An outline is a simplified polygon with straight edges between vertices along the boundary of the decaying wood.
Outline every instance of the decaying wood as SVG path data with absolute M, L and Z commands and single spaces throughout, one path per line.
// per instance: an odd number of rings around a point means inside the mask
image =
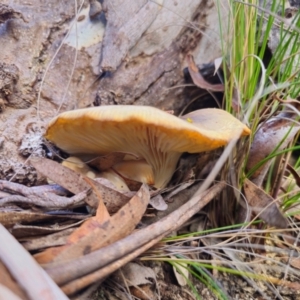
M 210 201 L 225 187 L 225 183 L 221 182 L 199 196 L 191 198 L 188 202 L 172 213 L 161 220 L 145 228 L 140 230 L 113 244 L 96 251 L 78 259 L 66 262 L 63 262 L 56 266 L 52 265 L 45 266 L 45 269 L 55 282 L 61 285 L 77 278 L 81 277 L 98 269 L 118 259 L 127 255 L 152 240 L 158 237 L 165 236 L 180 226 L 196 213 Z
M 251 210 L 269 225 L 278 227 L 279 228 L 287 228 L 288 224 L 287 218 L 283 216 L 277 205 L 275 200 L 262 189 L 255 185 L 254 183 L 247 179 L 245 179 L 244 184 L 244 189 L 246 198 Z

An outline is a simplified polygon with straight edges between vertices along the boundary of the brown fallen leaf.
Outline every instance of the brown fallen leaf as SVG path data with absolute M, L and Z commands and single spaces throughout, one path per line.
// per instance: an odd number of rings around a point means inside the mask
M 244 190 L 247 201 L 250 207 L 255 213 L 257 215 L 264 221 L 268 224 L 280 228 L 287 228 L 288 224 L 288 221 L 283 215 L 277 206 L 275 200 L 271 196 L 266 193 L 260 188 L 248 179 L 245 179 L 244 184 Z
M 159 194 L 153 197 L 151 197 L 149 204 L 154 208 L 157 210 L 162 211 L 166 210 L 168 207 L 167 203 L 166 203 L 161 194 Z
M 30 254 L 26 251 L 4 227 L 0 223 L 0 238 L 1 242 L 0 249 L 0 259 L 12 275 L 19 285 L 26 293 L 30 299 L 40 299 L 51 300 L 55 299 L 60 300 L 66 300 L 68 299 L 41 267 L 37 264 Z
M 210 90 L 210 91 L 223 92 L 224 90 L 224 85 L 222 84 L 211 84 L 204 79 L 195 63 L 192 55 L 188 53 L 187 57 L 188 69 L 194 83 L 194 84 L 203 89 Z
M 60 247 L 56 247 L 50 248 L 41 253 L 38 253 L 35 257 L 36 260 L 41 263 L 47 263 L 54 260 L 60 253 L 69 248 L 69 246 L 79 241 L 83 237 L 91 232 L 110 218 L 109 214 L 104 204 L 103 200 L 97 190 L 91 179 L 85 178 L 84 179 L 94 190 L 99 200 L 99 202 L 96 214 L 94 217 L 92 217 L 86 221 L 69 236 L 66 241 L 66 244 Z
M 286 168 L 293 176 L 295 180 L 296 185 L 299 187 L 300 187 L 300 177 L 298 173 L 295 169 L 294 167 L 289 164 L 287 164 Z
M 173 266 L 172 268 L 176 279 L 178 284 L 181 286 L 185 286 L 187 285 L 187 281 L 189 277 L 189 270 L 186 268 L 188 267 L 187 263 L 179 262 L 181 263 L 176 263 L 176 256 L 172 255 L 170 255 L 171 259 L 173 259 Z
M 284 111 L 279 114 L 271 118 L 259 126 L 259 127 L 255 135 L 251 146 L 247 164 L 247 170 L 250 171 L 256 167 L 261 161 L 267 157 L 276 149 L 281 150 L 285 148 L 294 138 L 295 134 L 299 131 L 300 127 L 299 123 L 295 123 L 295 120 L 298 116 L 293 113 Z M 251 180 L 258 186 L 262 186 L 261 185 L 270 166 L 272 159 L 270 159 L 254 171 L 251 176 Z
M 98 216 L 92 218 L 87 221 L 68 238 L 66 246 L 48 249 L 40 254 L 35 255 L 35 259 L 42 264 L 67 260 L 78 258 L 91 252 L 113 243 L 118 240 L 128 235 L 133 231 L 143 215 L 149 202 L 150 195 L 148 187 L 145 184 L 140 189 L 132 199 L 114 215 L 108 219 L 98 221 L 97 219 L 101 213 L 101 210 L 97 211 Z
M 36 169 L 40 174 L 47 177 L 61 186 L 68 190 L 74 194 L 77 194 L 83 191 L 91 190 L 91 186 L 85 181 L 83 176 L 66 167 L 65 167 L 58 163 L 44 158 L 34 158 L 29 161 Z M 96 181 L 93 182 L 105 203 L 108 210 L 111 213 L 115 212 L 126 203 L 128 202 L 130 198 L 123 194 Z M 86 203 L 92 207 L 97 208 L 98 206 L 98 199 L 95 193 L 91 192 L 85 199 Z
M 45 266 L 46 270 L 56 283 L 60 284 L 71 283 L 63 287 L 65 292 L 71 294 L 87 286 L 93 282 L 104 278 L 157 243 L 165 236 L 180 226 L 188 220 L 221 191 L 225 186 L 225 182 L 220 182 L 205 192 L 200 195 L 196 195 L 178 209 L 159 221 L 143 229 L 137 231 L 111 245 L 105 247 L 79 258 L 58 264 L 52 264 Z M 81 276 L 86 275 L 85 278 Z
M 151 285 L 147 284 L 146 285 L 134 286 L 133 286 L 129 288 L 130 290 L 131 295 L 132 295 L 138 299 L 143 300 L 156 299 L 156 293 L 151 289 Z
M 124 284 L 124 277 L 127 282 L 128 286 L 136 286 L 145 284 L 149 284 L 153 283 L 156 279 L 156 275 L 154 271 L 150 268 L 133 262 L 130 262 L 123 267 L 115 273 L 113 275 L 112 279 L 118 282 L 122 285 L 123 282 Z M 122 276 L 122 272 L 124 275 L 126 276 Z

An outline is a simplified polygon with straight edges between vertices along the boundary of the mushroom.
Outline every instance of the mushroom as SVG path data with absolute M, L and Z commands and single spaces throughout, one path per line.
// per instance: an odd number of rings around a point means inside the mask
M 175 170 L 178 160 L 183 152 L 196 153 L 216 149 L 228 143 L 231 139 L 250 134 L 250 129 L 228 113 L 218 109 L 202 109 L 199 118 L 195 112 L 179 118 L 154 107 L 142 106 L 119 106 L 105 106 L 81 109 L 62 113 L 53 119 L 48 126 L 45 134 L 45 138 L 67 153 L 81 157 L 94 157 L 100 155 L 106 155 L 113 152 L 123 152 L 132 153 L 149 164 L 153 170 L 155 187 L 162 188 L 169 182 Z
M 99 177 L 104 178 L 110 181 L 110 183 L 120 191 L 122 192 L 122 191 L 126 192 L 130 191 L 126 183 L 122 177 L 117 174 L 114 170 L 110 169 L 106 171 L 102 172 L 98 172 L 88 166 L 83 160 L 79 158 L 74 156 L 70 156 L 70 157 L 62 162 L 62 165 L 74 171 L 92 179 L 99 178 Z

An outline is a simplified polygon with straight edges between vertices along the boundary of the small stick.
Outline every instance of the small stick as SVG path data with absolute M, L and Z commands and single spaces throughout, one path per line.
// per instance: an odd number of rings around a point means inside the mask
M 68 299 L 54 283 L 50 277 L 46 273 L 37 263 L 33 258 L 19 243 L 0 223 L 0 238 L 1 242 L 0 249 L 0 259 L 20 286 L 26 293 L 30 299 L 44 299 L 50 300 L 54 299 L 61 300 L 66 300 Z
M 70 282 L 65 285 L 61 287 L 62 291 L 67 295 L 71 295 L 95 282 L 101 283 L 107 276 L 114 272 L 146 251 L 157 243 L 164 238 L 165 234 L 162 234 L 151 241 L 142 246 L 131 253 L 108 265 L 98 270 L 83 277 Z

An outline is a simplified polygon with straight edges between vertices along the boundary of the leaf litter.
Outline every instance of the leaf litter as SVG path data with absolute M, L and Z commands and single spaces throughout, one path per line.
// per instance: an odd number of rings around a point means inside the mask
M 101 282 L 109 275 L 157 243 L 165 236 L 185 222 L 224 188 L 224 183 L 215 185 L 212 189 L 213 194 L 205 200 L 205 194 L 200 199 L 200 203 L 194 208 L 195 203 L 180 207 L 168 216 L 145 228 L 134 231 L 145 213 L 147 206 L 151 201 L 149 188 L 143 184 L 138 192 L 125 193 L 117 191 L 113 186 L 101 179 L 94 180 L 67 168 L 60 164 L 43 158 L 35 158 L 30 161 L 40 173 L 64 188 L 58 190 L 56 185 L 50 185 L 54 187 L 28 188 L 17 184 L 6 182 L 0 182 L 1 189 L 6 193 L 2 198 L 7 204 L 12 202 L 21 206 L 25 204 L 40 210 L 75 208 L 77 204 L 73 197 L 81 196 L 79 206 L 88 205 L 97 209 L 95 216 L 90 217 L 80 225 L 73 223 L 76 228 L 65 229 L 69 226 L 59 226 L 60 232 L 37 239 L 29 240 L 30 234 L 26 237 L 26 227 L 31 234 L 35 232 L 32 226 L 17 225 L 12 228 L 12 233 L 19 237 L 24 237 L 21 241 L 28 250 L 43 250 L 35 255 L 36 260 L 43 265 L 45 269 L 66 294 L 71 295 L 90 285 L 95 281 Z M 287 222 L 275 203 L 273 198 L 249 180 L 245 180 L 244 189 L 249 204 L 255 213 L 268 224 L 282 228 L 286 228 Z M 152 196 L 153 207 L 160 210 L 164 210 L 168 208 L 162 195 Z M 45 213 L 32 213 L 32 221 L 39 221 L 46 220 Z M 168 196 L 171 197 L 195 182 L 193 180 L 184 184 Z M 56 202 L 46 206 L 41 203 L 52 197 Z M 33 236 L 48 233 L 45 227 L 37 231 Z M 15 200 L 10 202 L 6 200 L 10 193 L 14 193 Z M 17 201 L 15 197 L 24 197 L 27 201 Z M 284 282 L 285 286 L 294 286 L 288 282 Z M 283 282 L 273 279 L 274 284 Z M 21 212 L 17 211 L 13 214 L 24 213 L 20 207 Z M 53 232 L 50 227 L 48 232 Z M 93 261 L 93 267 L 89 263 Z M 142 283 L 140 289 L 144 289 Z M 182 277 L 180 281 L 184 284 Z M 56 218 L 53 214 L 51 217 Z M 259 211 L 263 208 L 263 212 Z
M 20 196 L 29 199 L 27 203 L 39 210 L 57 208 L 63 209 L 76 207 L 76 203 L 72 198 L 82 194 L 80 205 L 88 205 L 97 209 L 95 216 L 90 217 L 77 228 L 66 229 L 66 226 L 59 226 L 59 232 L 52 236 L 25 241 L 21 240 L 26 248 L 33 250 L 43 250 L 34 256 L 38 262 L 42 264 L 45 269 L 66 294 L 71 295 L 88 286 L 95 281 L 101 282 L 108 275 L 135 258 L 155 244 L 174 229 L 179 227 L 199 210 L 199 206 L 193 208 L 193 212 L 188 214 L 191 204 L 186 207 L 184 205 L 163 219 L 144 229 L 139 229 L 135 234 L 134 230 L 142 218 L 148 205 L 151 201 L 149 188 L 143 185 L 138 192 L 123 193 L 116 190 L 113 186 L 101 179 L 94 180 L 67 168 L 62 165 L 44 158 L 35 158 L 30 161 L 40 173 L 65 189 L 59 189 L 54 185 L 50 189 L 45 187 L 35 188 L 29 188 L 16 184 L 1 181 L 1 189 L 9 194 L 16 193 L 12 197 Z M 285 228 L 287 224 L 285 219 L 271 197 L 250 181 L 245 180 L 244 188 L 246 196 L 252 209 L 267 223 L 278 227 Z M 17 225 L 12 228 L 12 233 L 20 238 L 26 236 L 26 227 L 31 234 L 35 232 L 31 225 Z M 163 196 L 159 194 L 152 197 L 153 206 L 160 210 L 168 209 Z M 40 195 L 43 190 L 44 201 L 51 197 L 55 197 L 57 205 L 49 204 L 47 208 L 41 204 Z M 176 188 L 169 196 L 173 196 L 195 182 L 192 180 Z M 32 236 L 53 232 L 50 226 L 48 232 L 44 226 Z M 36 213 L 36 220 L 44 220 L 44 213 Z M 219 185 L 215 184 L 217 194 L 224 188 L 224 184 Z M 15 201 L 14 202 L 22 207 L 26 201 Z M 259 211 L 262 206 L 267 213 Z M 210 201 L 215 195 L 204 201 Z M 208 202 L 200 203 L 201 207 Z M 58 241 L 59 235 L 60 231 L 62 235 Z M 184 285 L 184 279 L 179 279 Z M 92 260 L 93 266 L 88 265 Z M 11 197 L 6 194 L 2 199 L 6 197 Z M 185 214 L 184 219 L 180 214 Z M 114 201 L 112 205 L 109 200 Z M 274 221 L 273 216 L 277 216 Z M 101 261 L 97 258 L 101 256 Z
M 71 197 L 58 197 L 59 195 L 54 193 L 53 204 L 43 204 L 43 201 L 51 198 L 51 196 L 44 194 L 42 200 L 40 196 L 41 192 L 27 193 L 27 196 L 21 192 L 20 195 L 13 195 L 9 198 L 2 197 L 3 205 L 7 205 L 9 203 L 14 203 L 20 205 L 21 207 L 26 203 L 32 206 L 37 206 L 36 209 L 43 209 L 41 210 L 57 208 L 60 209 L 76 207 L 77 200 L 73 200 L 79 198 L 78 204 L 82 206 L 82 197 L 86 202 L 86 204 L 95 209 L 97 209 L 96 216 L 89 219 L 77 229 L 71 229 L 72 232 L 69 238 L 64 241 L 72 245 L 69 247 L 75 247 L 74 258 L 84 255 L 88 255 L 92 251 L 96 250 L 98 246 L 95 246 L 95 249 L 91 249 L 87 246 L 93 245 L 93 233 L 87 240 L 86 249 L 75 249 L 85 238 L 90 231 L 96 231 L 107 222 L 111 223 L 111 226 L 108 226 L 112 233 L 115 228 L 115 224 L 111 219 L 123 209 L 128 213 L 128 207 L 126 207 L 135 196 L 131 197 L 123 193 L 119 193 L 110 186 L 107 189 L 107 185 L 101 184 L 97 184 L 97 181 L 90 182 L 81 176 L 78 177 L 64 169 L 60 169 L 60 164 L 53 164 L 47 160 L 43 160 L 39 162 L 33 162 L 32 164 L 42 173 L 50 179 L 58 183 L 74 195 L 73 197 L 78 197 L 70 200 Z M 273 224 L 269 222 L 272 217 L 272 212 L 269 212 L 269 216 L 264 218 L 262 213 L 260 216 L 263 219 L 269 224 L 284 228 L 283 217 L 276 205 L 273 207 L 274 200 L 265 193 L 262 195 L 262 190 L 257 186 L 253 186 L 251 182 L 246 182 L 244 185 L 245 193 L 248 194 L 249 204 L 254 207 L 257 207 L 258 202 L 254 202 L 261 196 L 265 199 L 265 202 L 260 202 L 259 205 L 271 206 L 276 217 L 280 213 L 279 223 L 275 223 Z M 191 73 L 195 84 L 202 88 L 214 91 L 224 91 L 224 85 L 212 85 L 205 81 L 199 72 L 195 68 L 195 64 L 192 57 L 188 57 L 190 73 Z M 154 204 L 153 207 L 163 210 L 167 208 L 163 198 L 160 194 L 160 197 L 152 199 Z M 45 214 L 31 213 L 36 216 L 32 216 L 32 220 L 28 219 L 29 223 L 33 221 L 43 221 L 42 216 L 46 216 Z M 66 253 L 68 248 L 52 260 L 55 262 L 69 259 L 61 254 Z M 115 62 L 111 55 L 109 58 L 114 64 L 106 66 L 108 69 L 113 68 L 119 64 L 120 58 Z M 106 206 L 110 207 L 108 212 L 112 213 L 117 212 L 116 214 L 110 217 L 103 205 L 103 201 L 107 201 Z M 134 230 L 130 228 L 129 233 L 125 233 L 123 237 L 121 232 L 120 237 L 116 236 L 116 240 L 124 238 Z M 13 186 L 10 191 L 14 193 L 20 191 L 20 187 Z M 109 200 L 115 197 L 117 198 L 117 204 Z M 124 225 L 123 224 L 116 223 L 116 227 L 120 228 Z M 19 219 L 21 223 L 27 217 L 24 217 Z M 158 235 L 159 240 L 166 234 Z M 37 246 L 30 248 L 33 249 L 41 249 Z M 107 274 L 111 273 L 112 270 L 103 272 Z M 108 162 L 108 164 L 114 164 L 114 156 L 112 162 Z M 149 197 L 145 197 L 145 202 L 149 201 Z M 113 237 L 111 242 L 110 238 L 108 243 L 113 243 Z M 47 171 L 43 170 L 45 168 L 50 168 Z M 137 196 L 137 200 L 141 200 L 141 198 Z M 117 32 L 116 28 L 111 28 Z M 103 163 L 99 159 L 100 165 Z M 118 219 L 122 219 L 120 214 Z M 50 242 L 48 246 L 53 246 Z M 125 24 L 129 28 L 131 26 Z M 68 178 L 72 178 L 71 182 Z M 79 290 L 78 286 L 75 290 Z M 128 44 L 123 47 L 128 47 Z M 74 234 L 76 230 L 78 233 Z M 106 41 L 107 44 L 110 41 Z M 134 41 L 130 41 L 131 44 Z M 6 197 L 10 197 L 8 194 Z M 85 287 L 87 284 L 85 281 Z M 99 278 L 104 278 L 104 276 Z

